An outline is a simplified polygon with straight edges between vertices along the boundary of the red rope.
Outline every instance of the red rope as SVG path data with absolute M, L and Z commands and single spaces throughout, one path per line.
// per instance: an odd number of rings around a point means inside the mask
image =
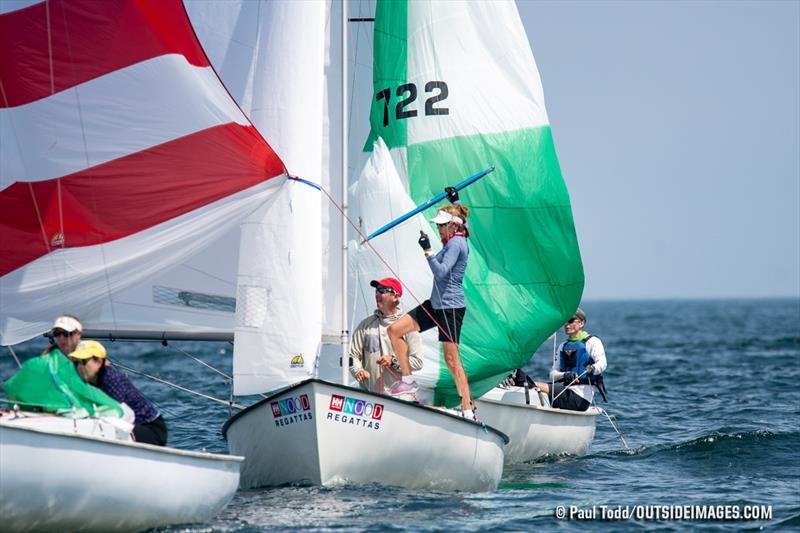
M 422 306 L 420 301 L 413 292 L 402 280 L 381 254 L 375 249 L 371 242 L 366 240 L 366 238 L 356 225 L 347 215 L 341 207 L 324 187 L 312 181 L 293 176 L 287 172 L 287 176 L 305 181 L 322 191 L 362 240 L 372 251 L 403 286 L 415 301 L 436 325 L 439 330 L 442 331 L 451 343 L 456 344 L 459 362 L 466 377 L 466 373 L 458 344 L 453 340 L 448 331 L 446 331 L 430 312 Z M 472 397 L 471 388 L 467 378 L 467 385 L 470 403 L 472 403 Z M 453 377 L 455 384 L 455 374 Z

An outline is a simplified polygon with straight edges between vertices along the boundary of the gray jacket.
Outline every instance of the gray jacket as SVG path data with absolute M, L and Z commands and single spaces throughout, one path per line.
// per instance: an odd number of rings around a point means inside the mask
M 383 355 L 389 355 L 394 358 L 390 370 L 400 377 L 400 369 L 394 357 L 394 353 L 386 331 L 389 326 L 404 314 L 398 310 L 394 315 L 384 316 L 377 308 L 373 314 L 366 318 L 358 325 L 353 333 L 350 343 L 349 355 L 352 361 L 350 371 L 353 377 L 361 370 L 366 370 L 370 375 L 369 379 L 359 383 L 362 388 L 381 394 L 385 391 L 380 387 L 389 388 L 397 379 L 386 369 L 376 363 L 377 359 Z M 403 337 L 409 345 L 409 362 L 413 371 L 420 370 L 423 365 L 421 354 L 421 340 L 419 332 L 411 332 Z

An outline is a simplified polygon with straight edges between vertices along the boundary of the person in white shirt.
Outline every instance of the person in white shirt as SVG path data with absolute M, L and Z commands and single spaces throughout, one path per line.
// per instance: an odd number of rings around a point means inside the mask
M 578 309 L 563 328 L 568 338 L 557 347 L 558 356 L 554 362 L 550 375 L 551 381 L 560 383 L 551 388 L 549 383 L 535 383 L 538 388 L 549 395 L 553 407 L 567 410 L 586 411 L 590 406 L 594 397 L 594 384 L 607 367 L 606 357 L 603 345 L 599 338 L 584 331 L 587 316 L 583 310 Z

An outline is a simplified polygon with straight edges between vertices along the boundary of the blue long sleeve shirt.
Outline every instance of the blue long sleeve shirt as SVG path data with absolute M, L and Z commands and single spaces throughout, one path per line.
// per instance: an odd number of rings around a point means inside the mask
M 121 403 L 125 403 L 134 411 L 135 417 L 135 424 L 138 425 L 149 423 L 158 418 L 159 412 L 140 392 L 130 381 L 125 374 L 115 367 L 103 365 L 101 368 L 97 378 L 97 386 L 112 398 Z
M 465 307 L 465 301 L 462 283 L 466 268 L 469 251 L 466 237 L 460 236 L 451 237 L 440 252 L 428 258 L 428 263 L 434 275 L 434 281 L 431 298 L 431 306 L 436 309 L 449 309 Z

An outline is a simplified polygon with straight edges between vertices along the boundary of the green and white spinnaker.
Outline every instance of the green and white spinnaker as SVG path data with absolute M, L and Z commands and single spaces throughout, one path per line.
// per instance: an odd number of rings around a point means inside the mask
M 484 1 L 403 2 L 377 1 L 374 37 L 374 92 L 371 110 L 371 133 L 365 150 L 377 149 L 352 192 L 366 234 L 480 170 L 494 165 L 497 171 L 461 192 L 462 202 L 470 208 L 470 258 L 464 282 L 467 306 L 461 341 L 461 354 L 475 398 L 496 385 L 509 371 L 525 364 L 539 345 L 573 313 L 579 303 L 585 282 L 567 189 L 562 178 L 545 107 L 540 77 L 514 2 Z M 432 277 L 415 241 L 420 228 L 435 236 L 435 228 L 425 221 L 435 215 L 435 206 L 420 216 L 371 241 L 406 285 L 403 307 L 407 310 L 429 297 Z M 435 331 L 424 335 L 425 365 L 417 380 L 433 390 L 435 404 L 454 405 L 459 397 L 441 355 Z M 357 287 L 362 290 L 372 276 L 392 275 L 385 266 L 361 250 L 351 259 L 358 274 Z M 366 291 L 359 300 L 367 309 L 374 304 Z

